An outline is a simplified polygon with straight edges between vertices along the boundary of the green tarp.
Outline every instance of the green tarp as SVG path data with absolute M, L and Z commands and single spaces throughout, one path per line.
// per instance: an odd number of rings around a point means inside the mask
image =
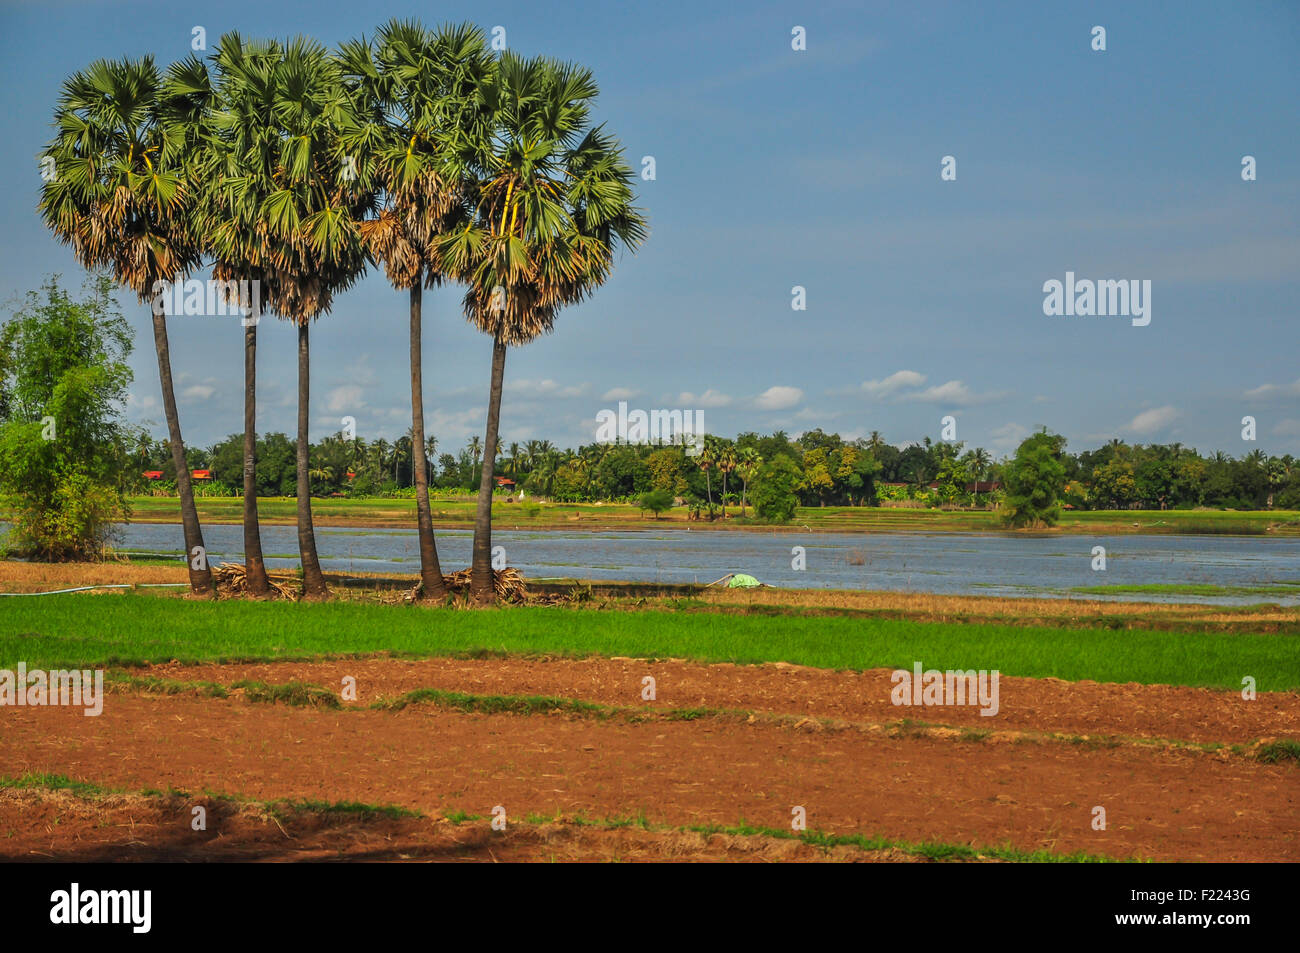
M 729 588 L 754 588 L 762 585 L 757 579 L 749 575 L 743 574 L 736 574 L 731 579 L 728 585 Z

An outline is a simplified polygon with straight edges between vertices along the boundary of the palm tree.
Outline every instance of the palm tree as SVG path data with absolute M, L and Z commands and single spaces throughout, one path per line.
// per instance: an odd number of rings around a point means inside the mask
M 1276 491 L 1288 482 L 1290 477 L 1290 468 L 1283 459 L 1274 457 L 1269 459 L 1266 465 L 1266 473 L 1269 489 L 1267 499 L 1268 508 L 1273 508 Z
M 717 466 L 723 477 L 723 487 L 721 500 L 722 504 L 722 520 L 726 520 L 726 504 L 727 486 L 729 474 L 736 468 L 738 461 L 734 447 L 729 444 L 725 444 L 721 447 L 717 456 Z
M 434 538 L 429 495 L 429 469 L 426 452 L 422 384 L 422 288 L 439 286 L 445 277 L 432 259 L 430 240 L 456 223 L 463 203 L 456 191 L 460 183 L 438 174 L 439 151 L 470 120 L 473 92 L 491 60 L 481 30 L 469 25 L 444 28 L 435 35 L 415 22 L 392 20 L 379 30 L 372 45 L 364 39 L 345 44 L 339 53 L 346 81 L 356 93 L 367 119 L 345 142 L 352 152 L 373 155 L 374 173 L 385 198 L 377 216 L 361 226 L 371 257 L 382 263 L 391 283 L 409 295 L 413 459 L 421 565 L 421 595 L 439 600 L 447 595 Z
M 470 285 L 464 302 L 467 318 L 493 340 L 484 458 L 494 460 L 507 347 L 523 345 L 552 329 L 558 310 L 579 302 L 608 278 L 618 246 L 633 248 L 646 236 L 645 219 L 631 204 L 633 175 L 616 140 L 590 123 L 590 109 L 598 91 L 590 70 L 542 58 L 526 60 L 506 51 L 479 94 L 490 126 L 481 133 L 462 137 L 447 174 L 468 183 L 465 227 L 453 230 L 438 243 L 446 270 Z M 492 481 L 486 466 L 480 480 L 472 560 L 471 593 L 478 603 L 495 598 L 490 560 Z
M 263 205 L 278 188 L 279 154 L 277 146 L 275 112 L 281 104 L 277 96 L 276 70 L 284 54 L 276 43 L 244 40 L 236 32 L 225 35 L 211 57 L 212 73 L 202 61 L 192 56 L 169 69 L 166 88 L 176 109 L 183 112 L 194 141 L 191 174 L 197 196 L 190 227 L 205 254 L 213 259 L 213 278 L 222 282 L 247 281 L 267 286 L 274 276 L 266 266 L 273 252 L 271 235 L 261 219 Z M 256 375 L 257 329 L 262 314 L 250 311 L 242 322 L 244 342 L 243 542 L 247 574 L 246 587 L 253 596 L 264 596 L 271 592 L 261 548 L 256 482 Z
M 483 443 L 482 439 L 476 435 L 469 440 L 468 446 L 473 462 L 473 466 L 472 479 L 479 479 L 481 474 L 480 463 L 483 453 Z
M 335 294 L 350 287 L 365 272 L 366 256 L 358 225 L 374 207 L 375 195 L 367 175 L 356 171 L 355 162 L 342 148 L 343 137 L 360 123 L 355 104 L 346 93 L 338 63 L 317 42 L 297 39 L 286 45 L 279 90 L 284 119 L 277 125 L 282 137 L 283 187 L 267 202 L 266 218 L 283 229 L 277 264 L 282 271 L 281 286 L 273 286 L 275 311 L 295 323 L 298 335 L 298 385 L 297 506 L 299 546 L 303 564 L 305 596 L 326 596 L 328 592 L 319 565 L 312 522 L 308 452 L 310 359 L 309 328 L 312 321 L 330 310 Z
M 711 470 L 715 465 L 716 459 L 714 449 L 713 440 L 706 436 L 703 447 L 696 458 L 696 465 L 706 474 L 706 489 L 710 521 L 713 515 L 711 493 Z
M 381 480 L 386 470 L 392 447 L 385 439 L 381 438 L 372 442 L 369 447 L 367 463 L 379 476 Z
M 736 469 L 742 480 L 742 498 L 741 502 L 742 516 L 744 518 L 747 493 L 747 486 L 756 474 L 762 460 L 756 449 L 752 447 L 746 447 L 739 450 L 737 455 L 738 461 Z
M 200 254 L 185 226 L 186 205 L 193 199 L 186 190 L 184 126 L 168 114 L 160 94 L 160 77 L 151 56 L 136 60 L 98 61 L 64 82 L 55 113 L 56 134 L 45 154 L 54 160 L 54 174 L 43 185 L 38 211 L 59 242 L 70 245 L 77 261 L 88 269 L 106 269 L 143 302 L 153 299 L 152 324 L 164 410 L 180 500 L 185 545 L 189 559 L 189 582 L 193 594 L 216 595 L 196 508 L 174 394 L 165 311 L 156 295 L 162 284 L 184 276 L 200 264 Z
M 985 449 L 980 446 L 966 454 L 968 461 L 968 471 L 976 484 L 975 504 L 978 508 L 978 486 L 988 473 L 992 460 L 991 454 Z
M 399 466 L 403 460 L 412 460 L 412 441 L 410 435 L 404 435 L 396 440 L 394 444 L 392 458 L 394 469 L 394 483 L 400 487 Z
M 309 599 L 328 596 L 316 548 L 311 506 L 309 425 L 310 415 L 310 324 L 331 309 L 335 295 L 351 286 L 364 272 L 366 260 L 358 224 L 376 203 L 364 163 L 359 168 L 343 150 L 342 142 L 360 123 L 353 101 L 343 83 L 339 65 L 319 43 L 301 38 L 270 46 L 275 55 L 266 85 L 273 104 L 269 131 L 258 141 L 256 161 L 265 165 L 274 188 L 254 202 L 252 222 L 266 234 L 259 260 L 268 280 L 263 290 L 268 308 L 297 328 L 298 411 L 296 465 L 298 538 L 303 574 L 303 595 Z M 221 46 L 239 44 L 239 38 L 232 34 L 222 38 Z
M 333 468 L 327 465 L 316 464 L 309 472 L 309 477 L 314 480 L 319 480 L 328 483 L 334 481 L 335 475 Z

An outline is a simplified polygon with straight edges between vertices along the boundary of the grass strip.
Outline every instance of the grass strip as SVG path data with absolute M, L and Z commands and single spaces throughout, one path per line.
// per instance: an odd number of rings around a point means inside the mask
M 185 663 L 304 658 L 385 652 L 414 658 L 461 654 L 544 654 L 561 657 L 624 656 L 748 664 L 780 661 L 827 669 L 911 668 L 918 659 L 928 668 L 994 670 L 1013 676 L 1240 689 L 1244 675 L 1255 676 L 1259 691 L 1300 690 L 1300 653 L 1294 636 L 1258 633 L 1187 633 L 1166 631 L 1093 629 L 839 617 L 798 618 L 650 610 L 608 613 L 550 607 L 512 607 L 470 611 L 339 602 L 313 604 L 192 601 L 138 592 L 106 596 L 58 595 L 36 600 L 13 600 L 0 615 L 0 667 L 77 668 L 179 661 Z

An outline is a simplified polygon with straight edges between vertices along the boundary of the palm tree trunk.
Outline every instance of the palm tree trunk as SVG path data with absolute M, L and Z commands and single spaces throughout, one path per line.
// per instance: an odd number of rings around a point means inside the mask
M 422 595 L 427 598 L 445 599 L 448 593 L 443 578 L 434 538 L 429 497 L 427 458 L 425 454 L 425 432 L 422 391 L 422 289 L 418 281 L 410 288 L 410 352 L 412 403 L 412 434 L 419 543 L 421 566 Z
M 296 461 L 297 493 L 297 530 L 303 574 L 303 596 L 310 599 L 326 598 L 329 593 L 322 574 L 316 549 L 311 507 L 309 461 L 309 379 L 310 375 L 309 328 L 307 322 L 298 323 L 298 405 Z
M 216 593 L 199 523 L 174 394 L 165 312 L 155 307 L 153 315 L 153 329 L 165 415 L 169 433 L 169 441 L 176 471 L 177 486 L 180 502 L 191 593 L 215 597 Z M 202 568 L 193 567 L 197 558 Z
M 493 470 L 486 462 L 495 460 L 495 455 L 506 351 L 506 344 L 498 338 L 494 338 L 487 426 L 483 451 L 484 464 L 481 471 L 473 544 L 470 595 L 475 602 L 483 604 L 495 601 L 494 581 L 491 563 L 491 517 Z
M 708 469 L 706 472 L 706 488 L 708 501 L 709 515 L 709 519 L 712 520 L 713 514 L 713 507 L 711 495 L 711 475 Z
M 722 507 L 721 518 L 725 523 L 726 515 L 726 500 L 728 476 L 728 471 L 724 470 L 723 473 L 724 480 L 721 501 Z
M 244 344 L 244 384 L 243 507 L 243 533 L 247 589 L 253 596 L 266 596 L 269 592 L 269 585 L 262 554 L 258 514 L 256 475 L 256 367 L 257 325 L 260 315 L 250 315 L 245 327 Z

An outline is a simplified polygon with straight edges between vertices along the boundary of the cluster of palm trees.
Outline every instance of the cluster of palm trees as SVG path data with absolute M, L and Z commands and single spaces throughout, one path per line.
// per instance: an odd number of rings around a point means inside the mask
M 706 488 L 710 518 L 713 510 L 711 472 L 715 470 L 722 476 L 721 518 L 726 521 L 726 501 L 728 480 L 733 472 L 742 480 L 741 511 L 743 517 L 745 510 L 745 500 L 749 483 L 756 474 L 762 459 L 756 450 L 751 447 L 739 447 L 711 436 L 705 436 L 701 450 L 695 459 L 697 466 L 706 474 Z
M 371 37 L 350 41 L 334 52 L 307 38 L 281 42 L 225 34 L 207 58 L 192 56 L 160 72 L 151 57 L 97 62 L 65 81 L 55 111 L 56 136 L 46 149 L 56 172 L 44 183 L 39 208 L 45 222 L 87 268 L 107 271 L 145 303 L 163 282 L 177 281 L 208 263 L 218 282 L 259 281 L 263 309 L 296 325 L 298 364 L 297 511 L 304 597 L 328 595 L 316 550 L 311 511 L 309 441 L 310 328 L 373 263 L 409 301 L 412 431 L 423 596 L 446 596 L 432 528 L 422 394 L 422 291 L 449 281 L 464 285 L 464 315 L 492 339 L 492 364 L 483 460 L 495 460 L 505 352 L 551 330 L 560 308 L 581 301 L 607 279 L 620 248 L 635 249 L 646 237 L 645 217 L 633 204 L 633 174 L 617 141 L 590 119 L 597 88 L 590 70 L 551 59 L 491 52 L 480 29 L 463 24 L 432 31 L 415 22 L 391 21 Z M 172 385 L 165 313 L 154 307 L 153 326 L 164 408 L 177 477 L 192 590 L 212 594 Z M 261 551 L 255 482 L 257 323 L 262 314 L 245 315 L 244 544 L 250 592 L 269 592 Z M 490 560 L 492 468 L 482 467 L 473 552 L 471 594 L 478 603 L 495 598 Z

